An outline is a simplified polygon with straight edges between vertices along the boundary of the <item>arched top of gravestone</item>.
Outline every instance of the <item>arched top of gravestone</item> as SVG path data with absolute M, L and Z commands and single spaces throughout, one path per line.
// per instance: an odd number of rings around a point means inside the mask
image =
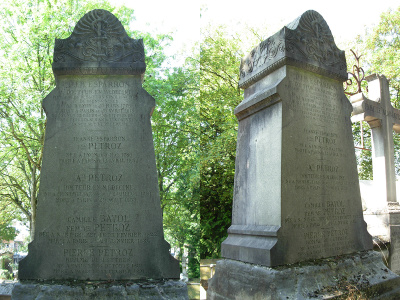
M 344 51 L 340 50 L 336 45 L 329 27 L 321 15 L 317 11 L 309 10 L 283 28 L 278 32 L 261 43 L 255 48 L 242 60 L 240 68 L 240 76 L 239 87 L 246 88 L 275 70 L 285 65 L 294 65 L 310 71 L 342 81 L 347 80 L 347 68 Z
M 129 37 L 121 23 L 113 14 L 108 11 L 100 9 L 96 9 L 85 14 L 77 23 L 72 33 L 67 39 L 55 39 L 53 69 L 54 75 L 140 75 L 144 74 L 146 67 L 145 63 L 144 46 L 142 39 L 133 39 Z

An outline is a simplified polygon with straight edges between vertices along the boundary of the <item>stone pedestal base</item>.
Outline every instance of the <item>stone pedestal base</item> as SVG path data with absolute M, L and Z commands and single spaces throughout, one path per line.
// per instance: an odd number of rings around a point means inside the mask
M 243 300 L 266 299 L 276 300 L 325 299 L 339 299 L 345 295 L 352 296 L 362 295 L 368 299 L 400 299 L 400 277 L 386 268 L 379 253 L 372 251 L 368 251 L 355 254 L 316 260 L 302 263 L 271 268 L 227 259 L 218 261 L 214 277 L 210 279 L 207 294 L 207 300 L 216 300 L 239 299 Z
M 48 299 L 78 300 L 87 300 L 92 299 L 101 300 L 144 299 L 161 299 L 188 300 L 188 294 L 187 286 L 184 282 L 169 280 L 166 281 L 124 282 L 107 283 L 95 282 L 75 282 L 59 284 L 55 283 L 21 282 L 15 286 L 12 293 L 12 299 L 19 300 Z

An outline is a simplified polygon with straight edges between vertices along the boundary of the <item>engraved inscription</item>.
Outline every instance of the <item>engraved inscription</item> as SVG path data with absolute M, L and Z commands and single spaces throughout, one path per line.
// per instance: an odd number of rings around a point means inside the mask
M 92 153 L 86 152 L 66 152 L 64 157 L 59 159 L 60 164 L 67 165 L 72 164 L 76 164 L 80 165 L 85 164 L 106 163 L 119 164 L 131 163 L 136 164 L 140 163 L 138 159 L 134 157 L 132 153 L 128 153 L 120 152 L 122 153 L 110 152 L 93 152 L 97 149 L 90 149 Z
M 340 91 L 329 81 L 317 76 L 308 76 L 308 74 L 295 74 L 292 78 L 285 83 L 284 87 L 289 91 L 290 103 L 290 109 L 298 114 L 300 114 L 307 118 L 309 122 L 313 122 L 314 126 L 319 125 L 325 127 L 325 124 L 336 125 L 340 125 L 343 119 L 341 103 L 326 100 L 328 99 L 340 97 Z M 317 129 L 317 131 L 324 132 L 327 139 L 332 133 L 326 130 Z
M 341 162 L 348 155 L 347 146 L 341 140 L 346 124 L 345 120 L 347 116 L 341 100 L 342 92 L 331 80 L 305 72 L 295 72 L 284 84 L 288 99 L 286 103 L 287 114 L 292 117 L 289 124 L 293 126 L 291 158 L 298 162 L 298 169 L 286 175 L 283 184 L 283 189 L 293 197 L 297 197 L 300 204 L 296 206 L 296 213 L 288 214 L 282 221 L 286 229 L 297 239 L 298 247 L 294 254 L 300 257 L 311 257 L 345 252 L 355 245 L 349 230 L 358 222 L 363 215 L 354 213 L 352 209 L 353 203 L 352 197 L 354 188 L 358 183 L 349 178 L 347 166 Z
M 116 81 L 106 84 L 101 81 L 96 82 L 82 83 L 74 83 L 63 85 L 58 89 L 60 96 L 70 96 L 75 101 L 62 102 L 61 107 L 58 113 L 57 117 L 60 121 L 77 126 L 86 126 L 90 127 L 107 126 L 123 126 L 133 122 L 136 113 L 129 102 L 134 93 L 129 83 Z M 110 144 L 110 142 L 98 140 L 102 137 L 97 135 L 91 143 Z M 74 87 L 73 84 L 78 84 L 78 87 Z

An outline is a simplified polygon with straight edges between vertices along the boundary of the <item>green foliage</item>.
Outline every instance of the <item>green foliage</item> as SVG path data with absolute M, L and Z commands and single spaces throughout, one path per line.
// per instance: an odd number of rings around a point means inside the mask
M 2 240 L 6 241 L 10 241 L 14 239 L 18 233 L 17 231 L 12 225 L 13 220 L 18 219 L 19 219 L 19 215 L 16 212 L 13 205 L 12 205 L 7 201 L 0 201 L 0 244 Z
M 12 280 L 13 278 L 13 273 L 8 270 L 2 269 L 0 269 L 0 279 L 8 280 Z
M 371 32 L 367 32 L 367 37 L 364 42 L 365 48 L 368 54 L 367 59 L 369 66 L 369 73 L 377 73 L 385 75 L 389 82 L 392 105 L 397 108 L 400 108 L 400 23 L 400 6 L 395 10 L 390 10 L 382 14 L 379 24 L 372 29 Z M 396 174 L 400 176 L 400 159 L 399 155 L 400 147 L 400 135 L 395 133 L 394 137 L 395 159 L 396 159 L 395 170 Z
M 372 171 L 372 155 L 371 148 L 372 150 L 371 137 L 371 131 L 369 126 L 367 122 L 362 122 L 363 129 L 361 132 L 361 124 L 358 122 L 353 124 L 352 128 L 353 130 L 353 134 L 354 142 L 357 148 L 355 149 L 358 167 L 359 180 L 373 180 Z M 363 142 L 361 138 L 361 137 L 363 137 Z M 363 147 L 365 149 L 359 149 Z M 364 150 L 368 148 L 370 150 Z
M 231 225 L 233 190 L 234 183 L 237 130 L 238 123 L 234 111 L 235 107 L 243 100 L 243 91 L 238 88 L 240 60 L 253 48 L 264 39 L 265 29 L 256 29 L 246 26 L 242 32 L 229 32 L 228 28 L 224 26 L 214 27 L 210 25 L 201 29 L 200 60 L 200 128 L 201 132 L 200 145 L 202 151 L 200 158 L 200 223 L 201 231 L 200 254 L 202 259 L 220 257 L 221 244 L 227 235 L 227 229 Z M 245 40 L 240 39 L 245 36 Z
M 235 160 L 237 122 L 233 112 L 234 108 L 239 104 L 242 98 L 242 93 L 238 88 L 238 78 L 241 53 L 239 47 L 232 38 L 227 37 L 227 30 L 223 27 L 205 29 L 201 32 L 200 67 L 200 100 L 201 106 L 200 111 L 201 121 L 200 126 L 201 132 L 200 145 L 202 149 L 200 171 L 201 235 L 200 255 L 202 259 L 212 257 L 218 257 L 220 252 L 220 245 L 226 235 L 231 222 L 231 214 Z
M 200 145 L 201 149 L 200 164 L 200 223 L 201 231 L 200 254 L 202 259 L 219 257 L 221 244 L 227 235 L 227 229 L 231 224 L 232 206 L 234 182 L 236 150 L 237 130 L 238 123 L 233 109 L 243 100 L 243 91 L 238 88 L 240 61 L 246 54 L 265 38 L 266 29 L 257 29 L 247 26 L 240 32 L 233 32 L 224 26 L 216 27 L 209 25 L 201 29 L 200 60 L 200 128 L 201 132 Z
M 201 133 L 200 144 L 202 150 L 200 168 L 200 192 L 201 238 L 200 253 L 202 259 L 219 257 L 221 243 L 227 235 L 227 230 L 231 223 L 232 205 L 235 165 L 237 129 L 237 120 L 234 114 L 234 108 L 243 100 L 243 93 L 238 87 L 240 62 L 245 53 L 245 47 L 238 33 L 230 34 L 225 26 L 215 27 L 209 26 L 201 30 L 200 63 L 200 115 L 201 119 L 200 126 Z M 245 41 L 253 46 L 257 43 L 257 36 L 250 34 L 251 38 Z
M 14 239 L 17 235 L 17 231 L 16 230 L 13 226 L 9 224 L 5 226 L 3 225 L 5 224 L 0 224 L 1 229 L 0 232 L 0 239 L 3 240 L 10 241 Z M 2 221 L 1 223 L 3 223 Z
M 396 10 L 387 12 L 382 14 L 379 24 L 372 28 L 366 31 L 365 35 L 359 36 L 353 44 L 349 46 L 346 52 L 348 68 L 349 72 L 353 72 L 353 67 L 355 60 L 349 49 L 358 49 L 359 53 L 362 54 L 361 63 L 366 75 L 376 73 L 384 75 L 389 79 L 389 83 L 392 105 L 397 108 L 400 108 L 400 57 L 398 54 L 400 50 L 400 7 Z M 373 179 L 372 172 L 372 160 L 371 151 L 363 150 L 356 150 L 360 179 Z M 400 148 L 400 135 L 394 134 L 395 157 L 396 165 L 396 174 L 400 176 L 400 158 L 399 154 Z M 363 121 L 363 137 L 364 143 L 363 148 L 372 149 L 371 140 L 371 131 L 367 123 Z M 353 124 L 353 134 L 356 146 L 362 147 L 360 122 Z M 366 82 L 363 82 L 363 93 L 368 96 L 366 89 Z M 354 87 L 350 87 L 350 91 L 354 91 Z
M 12 241 L 16 237 L 18 233 L 16 229 L 12 226 L 12 222 L 14 218 L 15 219 L 14 215 L 16 215 L 12 212 L 7 212 L 3 211 L 2 214 L 3 218 L 0 218 L 0 242 L 1 240 L 8 241 Z
M 164 228 L 168 241 L 182 253 L 184 247 L 194 252 L 193 258 L 189 263 L 189 276 L 200 277 L 197 268 L 199 261 L 198 247 L 199 243 L 199 221 L 200 217 L 199 206 L 199 169 L 198 165 L 199 147 L 199 131 L 198 126 L 199 122 L 198 103 L 199 86 L 198 65 L 195 57 L 199 55 L 194 52 L 192 57 L 188 57 L 184 66 L 171 69 L 167 68 L 149 75 L 146 79 L 145 88 L 156 100 L 157 104 L 152 117 L 154 140 L 157 164 L 160 195 L 164 219 Z
M 369 72 L 383 74 L 390 80 L 390 84 L 392 97 L 392 102 L 396 108 L 400 108 L 400 57 L 399 53 L 400 49 L 400 6 L 395 10 L 390 10 L 382 14 L 379 24 L 373 28 L 370 32 L 367 32 L 367 37 L 364 42 L 366 50 L 368 51 L 367 59 L 370 66 L 369 68 Z

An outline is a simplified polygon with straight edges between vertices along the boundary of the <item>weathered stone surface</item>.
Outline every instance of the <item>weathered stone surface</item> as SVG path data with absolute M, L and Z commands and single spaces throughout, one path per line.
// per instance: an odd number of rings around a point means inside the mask
M 154 99 L 142 88 L 141 77 L 144 67 L 140 72 L 128 75 L 119 69 L 121 65 L 128 66 L 128 62 L 142 65 L 144 54 L 141 41 L 129 39 L 120 23 L 111 13 L 101 10 L 95 10 L 86 14 L 78 23 L 70 38 L 56 43 L 54 68 L 57 86 L 42 102 L 47 116 L 47 122 L 34 241 L 29 246 L 29 255 L 20 262 L 19 279 L 47 279 L 112 280 L 154 278 L 179 278 L 179 264 L 169 253 L 169 245 L 164 239 L 154 151 L 150 119 L 155 103 Z M 99 66 L 100 73 L 76 71 L 93 66 Z M 75 70 L 64 73 L 59 66 Z M 102 70 L 108 70 L 105 76 Z
M 344 51 L 339 50 L 336 45 L 328 25 L 321 15 L 315 11 L 309 10 L 298 18 L 283 28 L 277 33 L 259 44 L 251 53 L 242 60 L 240 68 L 240 77 L 239 86 L 244 89 L 248 87 L 262 78 L 285 65 L 291 65 L 339 80 L 344 81 L 347 79 L 347 71 Z
M 6 296 L 7 295 L 11 295 L 11 293 L 15 284 L 17 284 L 14 281 L 8 280 L 0 283 L 0 295 Z
M 342 77 L 309 67 L 299 68 L 290 63 L 285 63 L 280 67 L 261 72 L 265 76 L 245 88 L 244 99 L 235 110 L 239 123 L 237 149 L 232 224 L 228 231 L 228 237 L 222 244 L 222 257 L 268 266 L 273 266 L 361 251 L 372 248 L 372 240 L 367 231 L 363 217 L 350 117 L 353 108 L 343 93 Z M 302 51 L 297 50 L 297 59 L 308 65 L 319 61 L 321 67 L 346 65 L 345 58 L 335 46 L 328 26 L 319 14 L 313 11 L 307 11 L 290 26 L 291 43 L 282 45 L 282 54 L 291 57 L 292 49 L 306 49 Z M 267 40 L 251 51 L 265 55 L 257 60 L 269 62 L 268 52 L 258 50 L 271 43 Z
M 125 300 L 123 299 L 132 300 L 146 299 L 149 300 L 161 300 L 165 299 L 178 300 L 187 300 L 188 296 L 187 287 L 185 283 L 178 281 L 170 281 L 132 283 L 123 285 L 103 284 L 99 283 L 98 285 L 77 283 L 68 285 L 54 284 L 41 284 L 37 283 L 31 284 L 27 283 L 17 284 L 13 290 L 12 299 L 23 300 L 55 299 L 68 300 L 73 300 L 77 299 L 82 300 L 96 299 L 101 300 Z
M 114 15 L 104 10 L 98 9 L 89 12 L 77 23 L 71 36 L 66 39 L 56 39 L 54 53 L 53 71 L 55 75 L 140 75 L 144 74 L 146 68 L 145 61 L 143 39 L 132 39 L 128 36 L 121 23 Z
M 382 262 L 381 255 L 373 251 L 369 251 L 358 254 L 306 262 L 305 263 L 272 268 L 230 260 L 222 260 L 217 263 L 217 269 L 216 273 L 209 283 L 209 288 L 207 292 L 207 299 L 214 300 L 240 299 L 245 300 L 264 299 L 281 300 L 326 299 L 344 299 L 343 295 L 349 294 L 354 297 L 364 295 L 364 299 L 400 299 L 400 278 L 388 269 Z
M 386 196 L 380 193 L 380 189 L 376 187 L 376 183 L 370 180 L 360 180 L 360 190 L 361 194 L 363 211 L 364 219 L 367 224 L 367 229 L 369 233 L 381 243 L 386 243 L 390 242 L 389 215 L 389 213 Z

